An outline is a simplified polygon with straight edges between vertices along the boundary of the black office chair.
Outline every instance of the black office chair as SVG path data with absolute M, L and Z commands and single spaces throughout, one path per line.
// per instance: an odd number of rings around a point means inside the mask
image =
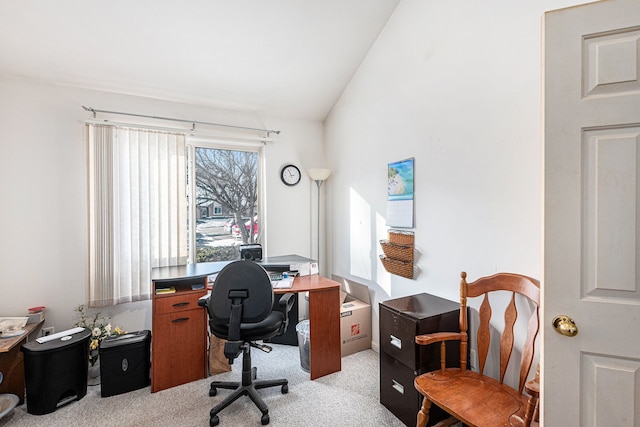
M 217 275 L 210 298 L 204 302 L 209 314 L 209 326 L 212 334 L 227 341 L 223 350 L 230 363 L 243 352 L 242 382 L 228 382 L 212 381 L 209 396 L 215 396 L 218 388 L 235 390 L 210 411 L 210 426 L 216 426 L 220 422 L 217 414 L 241 396 L 248 395 L 262 413 L 262 426 L 269 423 L 268 408 L 256 390 L 280 385 L 282 394 L 288 393 L 288 381 L 284 379 L 255 381 L 257 369 L 251 365 L 250 349 L 252 341 L 268 339 L 284 333 L 288 325 L 288 313 L 294 302 L 293 294 L 289 293 L 282 296 L 279 302 L 280 310 L 272 311 L 274 296 L 269 274 L 261 266 L 251 261 L 235 261 L 224 267 Z

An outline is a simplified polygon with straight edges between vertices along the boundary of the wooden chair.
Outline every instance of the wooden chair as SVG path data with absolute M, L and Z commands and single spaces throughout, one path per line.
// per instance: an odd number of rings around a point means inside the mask
M 441 369 L 418 376 L 414 382 L 416 388 L 424 397 L 422 407 L 417 416 L 417 426 L 423 427 L 427 424 L 432 403 L 449 413 L 452 417 L 440 422 L 437 426 L 449 426 L 461 422 L 469 426 L 486 427 L 511 426 L 531 426 L 534 417 L 537 413 L 538 389 L 538 377 L 526 383 L 534 357 L 534 346 L 539 327 L 540 288 L 538 280 L 517 274 L 501 273 L 479 279 L 472 283 L 466 282 L 466 273 L 462 271 L 460 287 L 460 333 L 444 332 L 416 336 L 416 343 L 422 346 L 440 342 L 441 356 Z M 512 295 L 504 313 L 504 328 L 500 340 L 500 354 L 499 381 L 484 374 L 490 343 L 490 323 L 492 311 L 488 295 L 497 291 L 508 291 Z M 532 314 L 528 321 L 527 335 L 522 351 L 519 370 L 519 382 L 517 390 L 504 383 L 505 374 L 514 345 L 514 325 L 518 317 L 515 294 L 523 295 L 531 302 Z M 477 338 L 479 373 L 467 369 L 468 328 L 467 313 L 467 297 L 482 297 L 483 299 L 479 311 L 479 323 Z M 460 368 L 446 368 L 446 341 L 460 341 Z M 527 397 L 523 392 L 525 388 L 531 396 Z

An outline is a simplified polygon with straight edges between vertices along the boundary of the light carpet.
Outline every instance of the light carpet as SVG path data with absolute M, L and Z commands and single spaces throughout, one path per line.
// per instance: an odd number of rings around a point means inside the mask
M 301 369 L 298 348 L 285 345 L 271 344 L 273 351 L 266 353 L 255 348 L 251 350 L 253 366 L 257 367 L 258 379 L 288 378 L 289 382 L 289 393 L 282 394 L 279 387 L 259 390 L 269 408 L 270 426 L 379 426 L 400 427 L 405 425 L 379 402 L 379 354 L 369 349 L 342 358 L 342 371 L 311 381 L 308 374 Z M 210 380 L 239 381 L 242 364 L 240 356 L 235 362 L 232 371 L 152 394 L 149 387 L 115 396 L 104 398 L 100 397 L 100 386 L 89 386 L 85 397 L 60 408 L 50 414 L 39 416 L 28 414 L 26 404 L 19 406 L 9 415 L 0 421 L 0 427 L 28 427 L 39 426 L 56 427 L 89 426 L 93 427 L 154 426 L 208 426 L 210 409 L 230 392 L 219 388 L 217 396 L 208 397 Z M 220 426 L 261 426 L 261 414 L 248 397 L 244 396 L 219 413 Z

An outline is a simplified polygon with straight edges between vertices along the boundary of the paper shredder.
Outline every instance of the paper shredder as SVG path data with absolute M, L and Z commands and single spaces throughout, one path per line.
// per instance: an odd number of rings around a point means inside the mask
M 151 331 L 143 330 L 120 335 L 107 337 L 101 341 L 99 350 L 100 358 L 101 396 L 106 397 L 124 393 L 149 386 L 150 382 L 150 353 Z

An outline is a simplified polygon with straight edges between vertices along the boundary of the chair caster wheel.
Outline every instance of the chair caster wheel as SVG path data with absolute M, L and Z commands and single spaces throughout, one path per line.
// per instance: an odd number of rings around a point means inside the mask
M 282 385 L 281 390 L 282 394 L 287 394 L 288 392 L 288 385 Z
M 209 396 L 211 396 L 212 397 L 217 395 L 217 388 L 213 387 L 211 387 L 209 391 Z
M 210 417 L 210 426 L 213 427 L 217 426 L 219 423 L 219 417 L 216 415 Z
M 264 414 L 261 419 L 261 423 L 262 425 L 266 425 L 269 424 L 270 420 L 269 416 L 268 414 Z

